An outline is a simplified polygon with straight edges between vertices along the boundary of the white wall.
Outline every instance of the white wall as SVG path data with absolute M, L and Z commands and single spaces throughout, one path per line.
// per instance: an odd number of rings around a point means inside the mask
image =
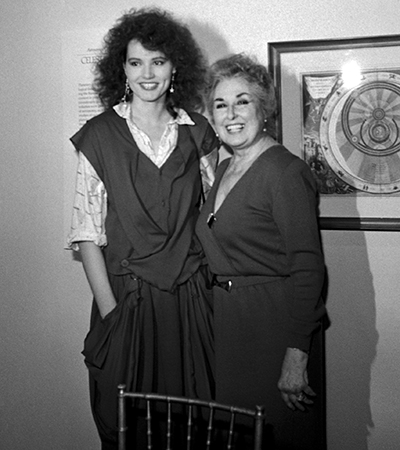
M 0 355 L 0 447 L 5 450 L 44 449 L 63 450 L 99 448 L 89 409 L 86 372 L 80 352 L 89 321 L 90 295 L 80 264 L 72 261 L 70 253 L 63 250 L 64 236 L 63 152 L 62 69 L 61 35 L 65 31 L 110 27 L 118 16 L 133 4 L 122 0 L 38 0 L 34 2 L 3 0 L 0 17 L 1 40 L 0 51 L 0 140 L 1 146 L 0 185 L 1 274 Z M 328 435 L 329 450 L 387 450 L 400 448 L 400 432 L 397 424 L 400 411 L 398 380 L 400 357 L 397 347 L 400 337 L 398 323 L 400 315 L 398 264 L 400 260 L 400 237 L 398 233 L 326 232 L 322 234 L 329 275 L 328 306 L 332 323 L 327 335 Z M 192 2 L 177 0 L 159 0 L 152 3 L 170 9 L 191 25 L 194 33 L 212 60 L 229 52 L 250 51 L 267 63 L 267 42 L 272 41 L 333 38 L 391 34 L 398 32 L 400 0 L 339 0 L 335 2 L 312 0 L 199 0 Z M 135 6 L 143 6 L 148 2 L 136 0 Z

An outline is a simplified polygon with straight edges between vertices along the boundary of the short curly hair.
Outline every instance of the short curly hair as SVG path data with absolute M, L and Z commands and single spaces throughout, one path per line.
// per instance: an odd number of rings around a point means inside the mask
M 249 56 L 243 53 L 238 53 L 219 60 L 212 64 L 209 74 L 209 78 L 205 96 L 208 111 L 212 119 L 213 116 L 213 101 L 216 88 L 222 80 L 234 78 L 242 78 L 246 80 L 252 88 L 258 103 L 258 108 L 264 119 L 270 119 L 274 117 L 276 110 L 276 100 L 275 91 L 272 79 L 266 67 L 258 62 L 255 57 Z
M 160 51 L 171 61 L 176 71 L 174 81 L 174 93 L 167 92 L 167 108 L 174 117 L 175 115 L 174 107 L 190 110 L 202 109 L 203 103 L 203 92 L 205 85 L 207 70 L 207 65 L 203 54 L 187 26 L 174 19 L 169 12 L 156 8 L 143 8 L 139 9 L 132 9 L 122 16 L 108 32 L 104 39 L 104 45 L 102 54 L 96 64 L 95 71 L 94 89 L 104 107 L 110 108 L 119 103 L 125 92 L 126 77 L 123 66 L 125 62 L 128 44 L 132 40 L 137 40 L 146 49 L 152 51 Z

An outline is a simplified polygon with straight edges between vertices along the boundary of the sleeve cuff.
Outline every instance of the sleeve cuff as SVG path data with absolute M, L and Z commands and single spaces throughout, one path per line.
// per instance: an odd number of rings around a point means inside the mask
M 107 239 L 105 235 L 95 236 L 88 234 L 82 234 L 82 233 L 78 235 L 72 235 L 68 236 L 67 241 L 67 248 L 72 250 L 75 251 L 79 251 L 79 242 L 85 241 L 89 241 L 95 243 L 98 247 L 103 247 L 107 245 Z

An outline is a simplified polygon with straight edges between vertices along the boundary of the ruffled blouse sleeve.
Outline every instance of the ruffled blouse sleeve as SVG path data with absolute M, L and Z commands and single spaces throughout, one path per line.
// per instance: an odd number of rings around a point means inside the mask
M 76 180 L 76 185 L 73 208 L 71 229 L 67 239 L 67 245 L 74 250 L 79 250 L 79 241 L 91 241 L 100 246 L 105 246 L 107 242 L 105 227 L 105 220 L 107 212 L 107 193 L 104 185 L 93 167 L 83 153 L 79 151 L 79 156 Z

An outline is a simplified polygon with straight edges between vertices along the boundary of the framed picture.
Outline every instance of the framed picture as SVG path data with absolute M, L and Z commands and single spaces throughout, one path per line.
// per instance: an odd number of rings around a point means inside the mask
M 276 126 L 277 140 L 304 160 L 310 167 L 316 180 L 320 196 L 320 224 L 322 229 L 353 230 L 400 231 L 400 35 L 350 39 L 276 42 L 268 44 L 269 64 L 274 80 L 278 103 Z

